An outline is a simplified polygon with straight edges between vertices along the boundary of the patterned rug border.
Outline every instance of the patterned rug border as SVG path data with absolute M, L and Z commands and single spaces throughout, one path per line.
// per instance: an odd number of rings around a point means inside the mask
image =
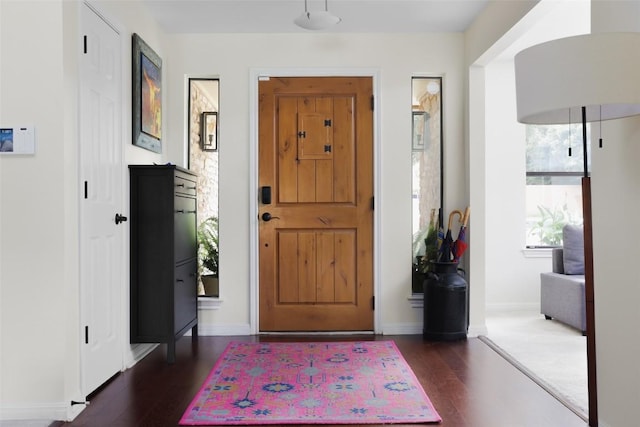
M 313 424 L 317 425 L 336 424 L 348 425 L 359 424 L 440 423 L 442 420 L 412 369 L 393 340 L 381 340 L 379 341 L 334 341 L 290 342 L 286 341 L 280 342 L 256 342 L 234 341 L 229 342 L 217 360 L 200 388 L 191 401 L 180 420 L 179 425 L 274 425 Z M 225 364 L 230 362 L 227 359 L 230 353 L 240 346 L 245 346 L 256 348 L 263 346 L 273 347 L 294 345 L 313 346 L 350 345 L 354 346 L 361 345 L 366 347 L 373 346 L 389 346 L 389 351 L 393 350 L 398 361 L 404 365 L 405 370 L 402 372 L 406 379 L 413 382 L 414 393 L 418 393 L 423 400 L 421 406 L 422 414 L 406 416 L 375 416 L 367 418 L 336 419 L 330 418 L 309 418 L 293 417 L 289 419 L 259 419 L 253 417 L 210 419 L 193 419 L 192 415 L 199 402 L 201 394 L 205 393 L 215 377 L 220 375 Z

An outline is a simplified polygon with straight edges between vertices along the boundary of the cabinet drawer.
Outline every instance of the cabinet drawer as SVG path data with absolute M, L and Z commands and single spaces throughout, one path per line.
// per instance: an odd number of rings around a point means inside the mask
M 174 304 L 174 333 L 177 333 L 197 317 L 197 284 L 196 280 L 197 272 L 197 262 L 195 259 L 176 266 L 175 275 Z
M 196 200 L 188 197 L 175 196 L 174 202 L 175 206 L 174 221 L 175 261 L 180 262 L 197 256 L 196 217 Z
M 177 172 L 174 178 L 175 193 L 178 194 L 191 196 L 196 197 L 196 183 L 194 177 L 183 174 L 179 174 Z

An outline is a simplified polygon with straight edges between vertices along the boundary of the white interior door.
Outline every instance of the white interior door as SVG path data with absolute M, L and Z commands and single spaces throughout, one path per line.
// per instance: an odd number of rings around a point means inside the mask
M 121 326 L 122 254 L 123 225 L 116 224 L 115 217 L 120 212 L 122 203 L 122 184 L 121 77 L 121 48 L 120 35 L 87 5 L 82 3 L 81 25 L 82 49 L 80 71 L 80 138 L 79 142 L 80 160 L 80 236 L 82 373 L 84 392 L 88 395 L 122 368 L 122 330 Z

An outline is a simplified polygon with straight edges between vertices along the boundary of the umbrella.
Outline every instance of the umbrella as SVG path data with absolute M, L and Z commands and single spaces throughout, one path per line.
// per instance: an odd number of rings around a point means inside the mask
M 467 207 L 464 214 L 462 221 L 462 225 L 457 238 L 453 245 L 452 251 L 453 255 L 453 261 L 458 262 L 461 257 L 467 249 L 468 245 L 466 242 L 466 230 L 469 217 L 470 213 L 470 207 Z
M 451 252 L 453 244 L 453 241 L 451 233 L 452 224 L 454 215 L 457 214 L 459 215 L 459 220 L 462 221 L 463 215 L 462 211 L 457 210 L 453 210 L 449 216 L 448 229 L 441 248 L 439 262 L 451 262 Z
M 438 256 L 439 258 L 440 251 L 445 235 L 443 227 L 443 222 L 442 209 L 439 209 L 438 216 L 438 226 L 437 241 L 436 245 L 437 245 Z

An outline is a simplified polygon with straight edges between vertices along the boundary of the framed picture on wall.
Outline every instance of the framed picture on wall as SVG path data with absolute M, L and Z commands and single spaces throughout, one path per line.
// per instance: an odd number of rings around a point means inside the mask
M 138 34 L 133 34 L 132 39 L 132 110 L 133 144 L 157 153 L 162 153 L 162 60 L 144 41 Z
M 428 129 L 428 124 L 429 114 L 425 111 L 413 111 L 412 120 L 412 147 L 413 151 L 423 151 L 427 147 L 429 134 Z
M 201 119 L 201 137 L 202 149 L 205 151 L 217 151 L 218 147 L 217 126 L 217 112 L 203 112 Z

